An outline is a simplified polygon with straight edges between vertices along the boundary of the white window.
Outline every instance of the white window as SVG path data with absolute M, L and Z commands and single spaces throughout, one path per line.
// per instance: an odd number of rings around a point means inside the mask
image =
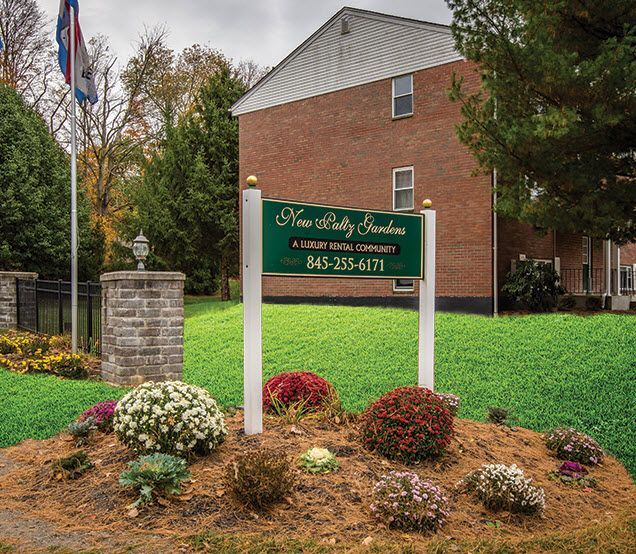
M 403 76 L 392 78 L 392 114 L 393 118 L 405 117 L 413 114 L 413 84 L 412 75 L 405 75 Z
M 629 293 L 635 290 L 634 282 L 635 278 L 634 269 L 632 266 L 624 266 L 624 265 L 620 267 L 620 285 L 621 293 Z
M 410 292 L 414 290 L 414 281 L 410 279 L 395 279 L 393 282 L 393 289 L 395 292 L 408 291 Z
M 414 174 L 413 167 L 393 168 L 393 211 L 409 211 L 414 209 Z
M 584 265 L 588 265 L 589 263 L 589 259 L 590 241 L 588 236 L 583 236 L 582 239 L 582 264 Z

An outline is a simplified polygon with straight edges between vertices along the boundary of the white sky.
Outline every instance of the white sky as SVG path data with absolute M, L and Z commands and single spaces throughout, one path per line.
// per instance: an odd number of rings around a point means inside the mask
M 177 51 L 195 43 L 206 44 L 218 49 L 234 60 L 253 59 L 262 66 L 274 66 L 344 5 L 444 24 L 450 23 L 451 14 L 443 0 L 343 0 L 281 0 L 91 0 L 79 0 L 81 25 L 86 41 L 96 34 L 104 34 L 110 38 L 115 51 L 123 62 L 132 52 L 136 40 L 142 28 L 163 24 L 169 29 L 168 45 Z M 37 0 L 40 5 L 52 19 L 52 39 L 59 5 L 58 0 Z

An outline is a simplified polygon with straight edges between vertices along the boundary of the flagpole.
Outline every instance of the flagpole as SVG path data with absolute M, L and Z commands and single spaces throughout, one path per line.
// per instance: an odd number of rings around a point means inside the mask
M 77 195 L 76 152 L 76 117 L 75 78 L 76 46 L 75 11 L 74 7 L 70 4 L 70 45 L 69 49 L 70 61 L 71 113 L 71 318 L 72 352 L 77 353 L 78 325 L 78 263 L 77 256 L 78 252 L 77 245 Z

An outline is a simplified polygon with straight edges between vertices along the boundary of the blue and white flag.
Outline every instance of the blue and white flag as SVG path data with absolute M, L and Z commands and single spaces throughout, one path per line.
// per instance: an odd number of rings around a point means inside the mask
M 70 7 L 74 7 L 75 23 L 75 96 L 78 102 L 82 103 L 88 100 L 92 105 L 98 100 L 91 61 L 84 42 L 79 23 L 79 9 L 78 0 L 60 0 L 60 7 L 58 16 L 56 38 L 59 46 L 58 55 L 59 66 L 65 77 L 66 83 L 70 85 L 71 81 L 70 36 Z

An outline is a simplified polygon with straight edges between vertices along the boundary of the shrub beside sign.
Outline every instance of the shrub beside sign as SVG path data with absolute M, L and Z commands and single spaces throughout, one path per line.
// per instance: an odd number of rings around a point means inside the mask
M 330 206 L 270 199 L 262 199 L 263 251 L 263 275 L 282 275 L 395 279 L 396 278 L 422 279 L 424 262 L 423 256 L 424 234 L 423 218 L 421 214 L 407 214 Z

